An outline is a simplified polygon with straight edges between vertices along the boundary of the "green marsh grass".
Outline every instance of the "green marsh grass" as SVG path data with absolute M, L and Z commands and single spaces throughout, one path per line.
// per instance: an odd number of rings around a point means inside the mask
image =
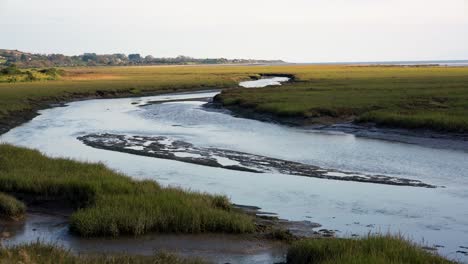
M 344 264 L 444 264 L 455 263 L 434 254 L 426 251 L 420 247 L 399 237 L 389 236 L 370 236 L 363 239 L 341 239 L 337 238 L 329 239 L 318 239 L 302 240 L 294 243 L 289 249 L 287 255 L 287 264 L 333 264 L 337 263 Z
M 13 219 L 22 217 L 26 211 L 26 207 L 24 203 L 18 200 L 12 196 L 2 193 L 0 193 L 0 218 L 13 218 Z
M 268 87 L 260 89 L 235 89 L 223 91 L 220 98 L 225 106 L 230 106 L 234 105 L 252 109 L 258 112 L 268 113 L 281 117 L 295 117 L 301 119 L 314 119 L 319 123 L 321 118 L 329 117 L 346 120 L 354 120 L 360 122 L 373 122 L 381 125 L 406 128 L 419 128 L 455 132 L 468 132 L 468 67 L 380 67 L 376 66 L 368 67 L 346 66 L 292 66 L 288 68 L 281 68 L 282 71 L 295 74 L 296 82 L 276 87 Z
M 250 216 L 233 210 L 225 197 L 186 191 L 174 188 L 162 188 L 154 181 L 135 181 L 124 175 L 116 173 L 101 164 L 83 163 L 65 159 L 54 159 L 43 156 L 37 151 L 1 144 L 0 149 L 0 191 L 12 194 L 26 194 L 38 200 L 44 199 L 65 201 L 75 210 L 70 219 L 71 230 L 81 236 L 87 237 L 102 236 L 137 235 L 154 232 L 196 233 L 209 232 L 244 233 L 253 232 L 255 228 L 253 220 Z
M 55 68 L 47 68 L 39 70 L 37 69 L 32 69 L 22 70 L 14 66 L 10 66 L 0 70 L 0 83 L 4 82 L 8 83 L 25 82 L 46 81 L 55 80 L 65 71 L 59 70 Z

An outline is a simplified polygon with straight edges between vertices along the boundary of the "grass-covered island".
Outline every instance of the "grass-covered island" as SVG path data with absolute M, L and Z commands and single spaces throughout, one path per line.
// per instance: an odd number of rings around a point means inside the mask
M 80 163 L 72 160 L 47 158 L 36 151 L 3 144 L 0 147 L 0 191 L 8 193 L 16 197 L 36 203 L 41 200 L 60 202 L 60 206 L 72 207 L 75 211 L 70 218 L 70 226 L 72 231 L 81 236 L 116 236 L 124 234 L 138 235 L 153 231 L 189 233 L 212 232 L 243 233 L 253 232 L 255 228 L 252 218 L 232 209 L 227 197 L 189 192 L 172 188 L 162 188 L 154 181 L 136 181 L 112 171 L 101 164 Z M 7 211 L 17 211 L 14 199 L 0 197 L 0 208 L 12 208 Z

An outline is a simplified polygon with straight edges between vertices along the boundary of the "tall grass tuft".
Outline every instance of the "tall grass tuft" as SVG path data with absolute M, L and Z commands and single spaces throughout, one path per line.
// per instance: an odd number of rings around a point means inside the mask
M 26 207 L 24 203 L 20 201 L 9 195 L 2 193 L 0 193 L 0 218 L 13 218 L 13 219 L 22 217 L 26 211 Z
M 87 237 L 100 236 L 139 235 L 154 231 L 161 232 L 193 233 L 210 232 L 244 233 L 253 232 L 255 228 L 253 220 L 250 216 L 230 209 L 231 205 L 226 197 L 186 191 L 174 188 L 162 188 L 154 181 L 135 181 L 124 175 L 116 173 L 101 164 L 83 163 L 67 159 L 54 159 L 46 157 L 36 151 L 0 143 L 0 191 L 11 193 L 19 193 L 31 196 L 37 200 L 48 199 L 65 201 L 76 210 L 70 221 L 71 230 L 79 235 Z
M 314 239 L 302 240 L 294 243 L 287 252 L 287 264 L 309 264 L 313 263 L 322 264 L 330 264 L 334 263 L 347 264 L 372 264 L 376 263 L 383 264 L 395 264 L 399 263 L 404 264 L 442 264 L 455 263 L 424 250 L 417 245 L 407 241 L 400 237 L 390 236 L 370 236 L 364 239 Z

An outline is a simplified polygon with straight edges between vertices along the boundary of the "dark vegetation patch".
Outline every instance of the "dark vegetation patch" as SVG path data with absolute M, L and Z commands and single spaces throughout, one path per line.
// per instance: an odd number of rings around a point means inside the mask
M 0 70 L 0 82 L 14 83 L 17 82 L 27 82 L 47 80 L 55 80 L 64 74 L 64 71 L 55 68 L 37 69 L 27 69 L 23 70 L 18 68 L 15 64 L 13 64 Z
M 12 196 L 2 193 L 0 193 L 0 218 L 15 219 L 21 218 L 24 214 L 26 210 L 26 207 L 24 203 L 18 200 Z

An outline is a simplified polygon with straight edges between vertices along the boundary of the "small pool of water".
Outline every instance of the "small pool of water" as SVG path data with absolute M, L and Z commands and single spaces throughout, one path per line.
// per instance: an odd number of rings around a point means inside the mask
M 247 81 L 241 82 L 240 81 L 239 86 L 246 88 L 260 88 L 268 86 L 280 85 L 284 82 L 287 82 L 291 79 L 287 77 L 273 77 L 271 78 L 264 78 L 257 80 Z

